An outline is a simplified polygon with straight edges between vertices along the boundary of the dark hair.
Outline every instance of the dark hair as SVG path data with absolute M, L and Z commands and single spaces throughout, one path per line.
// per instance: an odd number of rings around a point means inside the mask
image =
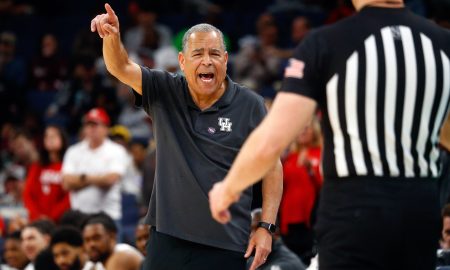
M 61 138 L 62 144 L 61 148 L 58 153 L 60 161 L 62 161 L 64 155 L 68 147 L 68 138 L 67 134 L 63 129 L 63 128 L 59 126 L 54 124 L 51 124 L 46 126 L 45 131 L 49 128 L 54 128 L 58 131 L 59 135 Z M 45 149 L 45 145 L 44 144 L 40 153 L 40 163 L 45 166 L 51 164 L 49 152 Z
M 5 240 L 9 240 L 8 239 L 21 241 L 21 231 L 19 230 L 17 230 L 13 232 L 7 235 L 6 234 Z
M 75 247 L 80 247 L 83 245 L 83 241 L 82 236 L 80 231 L 73 227 L 69 226 L 63 226 L 58 228 L 53 232 L 50 246 L 52 247 L 56 244 L 61 243 L 65 243 Z
M 442 212 L 442 218 L 449 217 L 450 217 L 450 204 L 447 204 L 443 207 Z
M 65 211 L 61 217 L 59 221 L 59 225 L 64 226 L 71 226 L 79 230 L 82 230 L 83 226 L 84 223 L 88 216 L 88 215 L 78 210 L 74 210 L 70 209 L 66 211 Z
M 103 225 L 105 229 L 109 232 L 117 233 L 117 227 L 114 221 L 110 216 L 103 212 L 98 213 L 90 215 L 86 220 L 83 225 L 83 229 L 88 225 L 95 224 L 99 224 Z
M 54 261 L 52 252 L 48 249 L 45 249 L 39 253 L 34 262 L 34 269 L 37 270 L 59 270 L 58 266 L 56 265 Z
M 32 141 L 33 138 L 31 134 L 27 129 L 23 128 L 17 128 L 13 136 L 13 138 L 14 140 L 20 138 L 18 137 L 23 137 L 31 141 Z
M 55 224 L 51 221 L 42 219 L 43 220 L 38 220 L 31 223 L 25 226 L 25 228 L 33 228 L 37 229 L 40 233 L 47 235 L 51 235 L 55 228 Z

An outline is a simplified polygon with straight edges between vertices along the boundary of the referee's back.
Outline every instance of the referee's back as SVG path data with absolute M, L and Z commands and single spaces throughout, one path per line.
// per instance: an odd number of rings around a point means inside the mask
M 319 74 L 305 74 L 305 76 L 317 76 L 319 84 L 309 88 L 318 90 L 307 94 L 319 101 L 324 111 L 324 119 L 325 147 L 323 163 L 325 176 L 335 178 L 362 176 L 370 176 L 394 178 L 428 177 L 435 178 L 440 174 L 439 153 L 437 146 L 439 131 L 444 118 L 448 114 L 450 87 L 450 32 L 421 17 L 415 15 L 405 9 L 391 9 L 370 7 L 362 9 L 358 14 L 332 26 L 319 29 L 306 40 L 297 53 L 307 51 L 311 54 L 306 56 L 307 64 L 316 65 L 315 69 Z

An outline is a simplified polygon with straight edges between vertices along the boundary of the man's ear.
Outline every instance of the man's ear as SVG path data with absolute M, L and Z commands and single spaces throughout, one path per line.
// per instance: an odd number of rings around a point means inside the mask
M 185 63 L 185 58 L 183 52 L 179 52 L 178 56 L 178 60 L 180 68 L 184 73 Z

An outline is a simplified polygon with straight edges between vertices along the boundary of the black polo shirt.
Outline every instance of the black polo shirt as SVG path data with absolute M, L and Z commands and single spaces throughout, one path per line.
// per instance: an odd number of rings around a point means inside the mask
M 189 92 L 186 79 L 179 75 L 142 67 L 142 96 L 137 95 L 136 104 L 142 106 L 152 119 L 157 149 L 155 182 L 146 219 L 157 231 L 189 241 L 235 251 L 244 252 L 248 241 L 251 221 L 250 212 L 252 197 L 251 187 L 244 191 L 239 201 L 231 207 L 232 220 L 224 226 L 212 220 L 209 209 L 208 194 L 214 183 L 223 179 L 228 171 L 240 148 L 251 131 L 260 123 L 266 112 L 263 99 L 252 91 L 235 83 L 227 77 L 227 88 L 222 97 L 211 107 L 202 112 L 194 103 Z

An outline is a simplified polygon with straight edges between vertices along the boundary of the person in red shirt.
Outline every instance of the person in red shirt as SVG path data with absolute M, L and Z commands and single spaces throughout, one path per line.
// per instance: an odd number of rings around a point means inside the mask
M 29 213 L 30 222 L 42 218 L 48 218 L 57 223 L 63 213 L 70 208 L 69 194 L 62 188 L 62 180 L 61 169 L 63 156 L 67 147 L 67 139 L 63 130 L 57 126 L 51 125 L 45 128 L 44 139 L 44 146 L 40 157 L 40 161 L 34 163 L 30 166 L 25 185 L 23 196 L 24 203 Z
M 321 155 L 321 147 L 322 143 L 320 126 L 316 118 L 298 137 L 292 145 L 289 152 L 283 162 L 283 178 L 284 190 L 282 200 L 280 207 L 280 228 L 283 239 L 287 246 L 299 256 L 307 264 L 312 256 L 313 237 L 311 216 L 322 184 L 322 176 L 320 171 Z

